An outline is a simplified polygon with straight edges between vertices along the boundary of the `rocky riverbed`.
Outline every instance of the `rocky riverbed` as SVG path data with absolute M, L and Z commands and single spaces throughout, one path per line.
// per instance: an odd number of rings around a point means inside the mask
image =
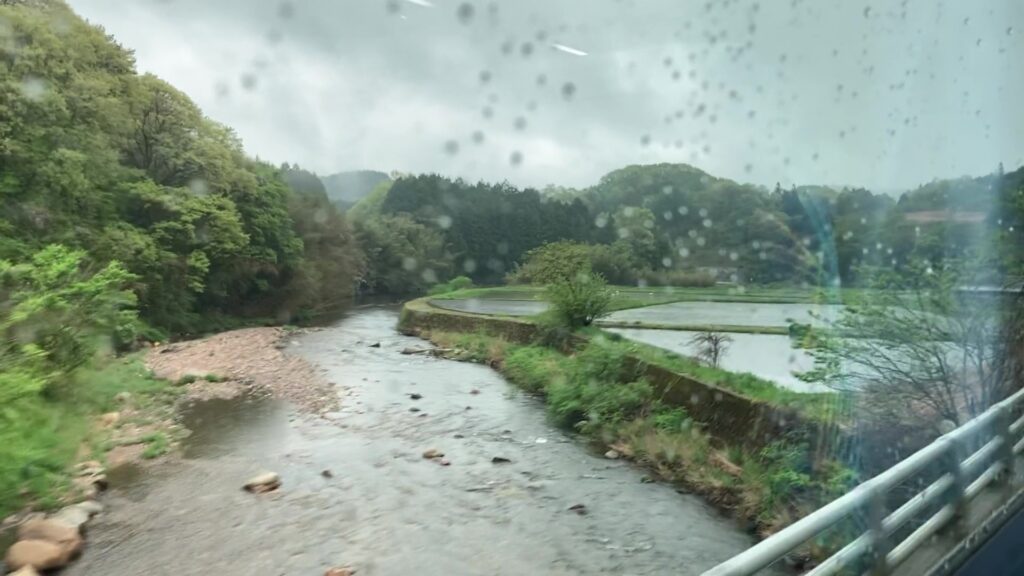
M 181 457 L 137 473 L 110 474 L 111 490 L 102 497 L 106 510 L 94 519 L 82 558 L 64 572 L 69 575 L 306 574 L 344 573 L 351 568 L 363 574 L 696 574 L 752 544 L 749 536 L 698 498 L 649 481 L 626 461 L 605 458 L 549 424 L 540 401 L 519 392 L 489 368 L 417 354 L 403 355 L 401 350 L 425 347 L 422 341 L 395 333 L 396 309 L 357 310 L 335 326 L 282 339 L 285 351 L 268 345 L 301 375 L 289 384 L 274 382 L 276 376 L 289 377 L 266 358 L 228 351 L 244 349 L 249 338 L 271 343 L 273 334 L 262 330 L 222 335 L 216 348 L 204 350 L 197 344 L 153 356 L 155 370 L 186 366 L 201 372 L 231 369 L 216 362 L 245 358 L 264 383 L 246 388 L 239 396 L 189 403 L 181 421 L 193 433 L 182 442 Z M 244 491 L 242 485 L 263 472 L 273 472 L 273 489 Z

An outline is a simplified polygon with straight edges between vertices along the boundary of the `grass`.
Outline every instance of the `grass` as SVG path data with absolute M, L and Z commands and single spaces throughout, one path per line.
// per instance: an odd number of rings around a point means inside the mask
M 153 377 L 141 363 L 141 354 L 133 354 L 122 358 L 99 360 L 77 372 L 63 385 L 43 396 L 23 398 L 0 408 L 4 412 L 0 418 L 0 518 L 27 505 L 43 510 L 58 506 L 69 488 L 68 470 L 81 457 L 94 457 L 104 447 L 106 432 L 94 426 L 98 415 L 119 410 L 118 393 L 130 394 L 134 406 L 142 408 L 168 404 L 177 395 L 170 383 Z M 153 438 L 150 446 L 158 444 L 160 440 Z
M 683 485 L 738 516 L 753 521 L 761 533 L 771 533 L 848 489 L 856 480 L 848 469 L 828 461 L 812 467 L 808 447 L 777 442 L 757 452 L 726 445 L 707 436 L 682 407 L 667 406 L 655 397 L 648 383 L 636 380 L 624 370 L 626 356 L 634 355 L 680 369 L 695 369 L 686 359 L 666 357 L 658 348 L 645 349 L 615 338 L 595 338 L 570 356 L 540 345 L 518 345 L 484 334 L 437 332 L 424 335 L 441 347 L 453 349 L 457 359 L 486 363 L 497 368 L 509 381 L 530 392 L 544 396 L 550 416 L 562 426 L 575 430 L 606 447 L 611 447 L 653 471 L 658 477 Z M 707 378 L 717 377 L 747 391 L 769 393 L 752 377 L 709 369 L 700 373 Z
M 142 453 L 142 457 L 146 459 L 153 459 L 168 453 L 170 449 L 170 441 L 167 435 L 162 432 L 155 432 L 147 435 L 142 438 L 142 442 L 146 444 L 146 447 Z

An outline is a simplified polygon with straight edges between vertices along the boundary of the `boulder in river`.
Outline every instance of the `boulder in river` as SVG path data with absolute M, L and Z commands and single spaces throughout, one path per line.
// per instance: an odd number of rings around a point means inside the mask
M 499 456 L 495 456 L 494 458 L 493 456 L 491 462 L 495 464 L 502 464 L 511 463 L 511 460 L 505 457 Z
M 103 505 L 98 502 L 91 500 L 87 500 L 73 505 L 76 509 L 77 508 L 81 509 L 87 513 L 91 516 L 101 513 L 104 509 Z
M 69 559 L 75 557 L 81 552 L 83 545 L 79 526 L 74 526 L 56 519 L 33 519 L 25 522 L 18 527 L 17 536 L 19 541 L 32 541 L 36 540 L 49 542 L 60 547 L 62 553 Z
M 73 504 L 62 509 L 55 514 L 49 517 L 49 520 L 60 523 L 73 528 L 78 532 L 82 532 L 82 527 L 87 523 L 91 516 L 90 512 L 83 508 Z
M 610 450 L 609 450 L 604 454 L 605 458 L 610 459 L 618 459 L 620 456 L 619 452 L 613 449 L 612 449 Z
M 370 345 L 368 346 L 371 348 L 379 348 L 381 347 L 381 343 L 379 342 L 377 342 Z
M 49 570 L 62 567 L 68 564 L 71 558 L 60 545 L 43 540 L 20 540 L 10 547 L 5 556 L 5 562 L 9 570 L 16 571 L 28 566 L 38 570 Z
M 422 454 L 423 459 L 435 459 L 444 457 L 444 453 L 436 449 L 432 449 L 425 450 Z
M 409 396 L 412 400 L 418 400 L 423 398 L 422 394 L 416 393 L 410 393 Z
M 254 493 L 263 493 L 272 491 L 277 489 L 281 486 L 281 481 L 279 475 L 273 472 L 265 472 L 251 478 L 247 481 L 243 487 L 245 490 Z
M 117 424 L 120 419 L 120 412 L 115 411 L 100 415 L 100 423 L 103 428 L 108 428 L 112 427 Z

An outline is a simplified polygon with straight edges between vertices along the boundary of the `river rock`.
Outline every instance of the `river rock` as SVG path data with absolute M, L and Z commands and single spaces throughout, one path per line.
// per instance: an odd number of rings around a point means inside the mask
M 490 460 L 494 464 L 502 464 L 511 463 L 511 460 L 505 457 L 499 456 L 495 456 Z
M 28 566 L 38 570 L 48 570 L 63 567 L 70 561 L 70 556 L 66 555 L 60 545 L 42 540 L 21 540 L 12 545 L 8 550 L 5 556 L 5 562 L 9 570 L 16 571 Z
M 574 512 L 579 515 L 587 515 L 587 507 L 583 504 L 576 504 L 569 507 L 568 510 Z
M 444 453 L 436 449 L 429 449 L 424 451 L 422 455 L 423 459 L 435 459 L 444 457 Z
M 74 507 L 81 509 L 87 513 L 91 516 L 98 514 L 103 512 L 104 506 L 98 502 L 91 500 L 85 500 L 87 501 L 80 502 L 74 505 Z
M 242 487 L 247 491 L 257 493 L 262 493 L 275 490 L 280 487 L 281 483 L 278 474 L 271 472 L 266 472 L 253 477 Z
M 101 474 L 105 471 L 104 465 L 98 461 L 94 460 L 77 463 L 74 468 L 76 476 L 91 476 Z
M 607 451 L 604 455 L 605 458 L 610 459 L 617 459 L 620 457 L 620 453 L 617 451 L 613 449 Z
M 17 534 L 18 540 L 30 541 L 37 540 L 49 542 L 60 546 L 62 551 L 68 558 L 72 558 L 81 552 L 83 542 L 78 527 L 69 524 L 55 519 L 34 519 L 20 525 Z
M 76 531 L 81 532 L 83 526 L 87 523 L 92 515 L 86 510 L 76 505 L 72 505 L 62 509 L 48 519 L 58 522 L 75 529 Z
M 324 576 L 352 576 L 356 573 L 355 569 L 348 567 L 335 567 L 327 570 L 324 574 Z
M 422 399 L 422 395 L 418 393 L 410 393 L 409 395 L 410 399 L 415 400 L 417 400 Z
M 100 416 L 100 423 L 103 428 L 109 428 L 117 424 L 120 419 L 120 412 L 112 412 L 106 413 Z

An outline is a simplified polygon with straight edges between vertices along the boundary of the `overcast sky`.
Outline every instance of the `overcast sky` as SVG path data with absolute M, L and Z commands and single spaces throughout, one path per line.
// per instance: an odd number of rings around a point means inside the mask
M 632 163 L 688 162 L 717 175 L 768 186 L 811 183 L 860 185 L 883 191 L 902 190 L 939 177 L 988 174 L 1002 161 L 1008 170 L 1024 163 L 1024 3 L 1019 0 L 761 0 L 476 0 L 68 0 L 75 10 L 136 52 L 139 71 L 156 73 L 190 95 L 207 115 L 236 129 L 248 152 L 273 162 L 294 162 L 322 174 L 355 169 L 439 173 L 526 185 L 588 186 L 610 171 Z

